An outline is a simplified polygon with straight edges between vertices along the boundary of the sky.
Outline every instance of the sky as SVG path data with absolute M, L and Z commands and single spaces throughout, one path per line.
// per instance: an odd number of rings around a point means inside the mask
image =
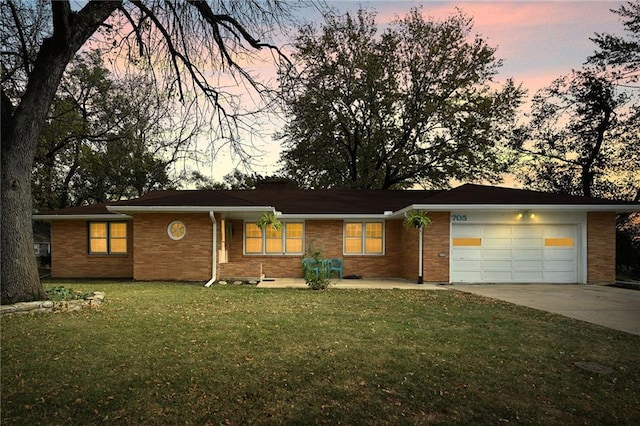
M 482 36 L 490 46 L 497 47 L 496 56 L 504 61 L 499 73 L 498 80 L 503 81 L 510 77 L 527 89 L 529 99 L 540 89 L 549 85 L 554 79 L 581 67 L 587 58 L 595 49 L 595 44 L 588 39 L 596 33 L 622 34 L 622 27 L 619 17 L 610 11 L 619 7 L 623 2 L 609 1 L 435 1 L 387 0 L 383 1 L 326 1 L 329 5 L 342 13 L 349 11 L 355 13 L 360 7 L 377 11 L 377 23 L 380 27 L 398 17 L 404 17 L 411 8 L 420 7 L 427 18 L 443 19 L 452 14 L 458 8 L 474 19 L 474 33 Z M 273 174 L 277 169 L 277 162 L 280 150 L 279 143 L 268 136 L 272 130 L 267 126 L 263 131 L 265 137 L 252 141 L 263 154 L 258 156 L 254 165 L 254 171 L 261 174 Z M 236 166 L 235 161 L 222 150 L 214 160 L 209 170 L 200 170 L 219 181 Z M 319 13 L 308 9 L 304 14 L 307 19 L 317 21 L 321 19 Z M 270 125 L 277 130 L 277 120 Z

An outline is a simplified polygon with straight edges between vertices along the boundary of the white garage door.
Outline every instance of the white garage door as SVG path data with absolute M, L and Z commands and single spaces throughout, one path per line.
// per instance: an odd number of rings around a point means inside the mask
M 573 283 L 578 282 L 578 225 L 500 225 L 454 224 L 452 228 L 451 245 L 451 282 L 490 282 Z

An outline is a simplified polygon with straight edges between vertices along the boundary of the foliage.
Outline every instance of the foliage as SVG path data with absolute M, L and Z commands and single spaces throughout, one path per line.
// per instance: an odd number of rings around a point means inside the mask
M 497 182 L 510 163 L 502 148 L 510 136 L 523 90 L 510 81 L 499 87 L 494 78 L 502 62 L 494 57 L 496 51 L 479 36 L 473 36 L 473 20 L 460 12 L 441 22 L 425 19 L 420 10 L 414 9 L 403 19 L 398 19 L 379 35 L 374 14 L 361 10 L 356 15 L 330 16 L 320 30 L 312 26 L 301 28 L 294 44 L 297 74 L 288 67 L 280 77 L 289 121 L 280 135 L 285 148 L 281 158 L 284 174 L 297 181 L 300 187 L 406 188 L 418 183 L 429 187 L 445 187 L 453 179 Z
M 607 76 L 589 70 L 581 70 L 557 79 L 551 86 L 539 92 L 534 99 L 531 118 L 524 137 L 515 145 L 524 155 L 519 175 L 525 186 L 540 190 L 589 196 L 633 199 L 640 185 L 640 141 L 637 137 L 640 131 L 640 122 L 636 119 L 640 106 L 636 94 L 620 91 Z
M 226 140 L 241 158 L 247 156 L 238 134 L 241 129 L 250 129 L 255 122 L 250 113 L 267 107 L 271 92 L 266 84 L 261 84 L 250 72 L 251 65 L 262 60 L 255 53 L 263 49 L 271 52 L 271 63 L 286 59 L 276 46 L 257 38 L 268 39 L 270 31 L 292 19 L 291 11 L 302 3 L 273 2 L 199 1 L 93 1 L 74 3 L 68 1 L 34 2 L 0 1 L 0 37 L 2 41 L 1 108 L 1 210 L 3 215 L 1 235 L 1 303 L 36 300 L 43 296 L 32 246 L 31 216 L 32 212 L 31 176 L 39 141 L 65 70 L 76 53 L 90 41 L 92 48 L 99 48 L 106 60 L 127 72 L 134 70 L 144 73 L 158 93 L 194 107 L 191 116 L 208 120 L 213 133 L 210 141 Z M 254 108 L 240 109 L 241 97 L 249 90 Z
M 63 286 L 56 286 L 45 290 L 45 292 L 50 300 L 57 301 L 64 301 L 82 299 L 86 296 L 85 293 L 77 292 L 70 288 Z
M 428 212 L 423 211 L 419 210 L 412 210 L 406 213 L 405 212 L 405 217 L 404 222 L 405 226 L 412 228 L 421 228 L 429 226 L 433 223 L 428 216 Z
M 331 284 L 331 281 L 329 271 L 329 266 L 324 256 L 323 251 L 312 242 L 307 248 L 303 260 L 303 276 L 308 287 L 314 290 L 325 290 L 329 288 Z
M 612 12 L 621 17 L 624 32 L 626 37 L 617 35 L 605 34 L 596 34 L 591 40 L 598 46 L 598 50 L 588 58 L 588 63 L 596 66 L 601 69 L 609 69 L 617 83 L 631 87 L 640 88 L 637 84 L 640 78 L 640 2 L 636 1 L 624 4 Z
M 166 117 L 171 108 L 167 99 L 155 95 L 150 83 L 141 77 L 116 81 L 104 65 L 98 51 L 80 54 L 72 63 L 62 81 L 48 120 L 43 128 L 35 158 L 32 182 L 35 211 L 43 211 L 90 203 L 99 203 L 140 196 L 154 189 L 165 189 L 172 186 L 166 168 L 178 158 L 170 153 L 185 149 L 189 139 L 172 139 L 173 123 Z
M 110 303 L 95 311 L 2 317 L 1 350 L 2 424 L 70 424 L 103 424 L 106 420 L 122 424 L 500 424 L 637 424 L 640 388 L 639 337 L 544 312 L 455 291 L 340 290 L 314 292 L 291 289 L 263 289 L 246 286 L 215 286 L 209 289 L 183 283 L 100 282 L 100 289 L 110 295 Z M 578 361 L 592 361 L 614 368 L 610 375 L 592 374 L 575 367 Z M 88 293 L 96 284 L 72 283 L 62 283 Z
M 277 218 L 276 214 L 272 212 L 266 212 L 260 216 L 256 223 L 256 224 L 262 231 L 270 227 L 275 231 L 279 231 L 282 229 L 282 225 L 281 221 Z

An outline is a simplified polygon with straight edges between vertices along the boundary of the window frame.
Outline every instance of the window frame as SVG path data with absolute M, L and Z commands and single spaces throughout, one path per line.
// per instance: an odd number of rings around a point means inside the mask
M 129 253 L 129 227 L 127 221 L 87 221 L 87 252 L 89 255 L 102 256 L 127 256 Z M 92 237 L 91 230 L 92 224 L 102 224 L 106 225 L 106 237 Z M 111 235 L 112 233 L 111 224 L 123 224 L 125 227 L 125 237 L 115 237 Z M 105 240 L 106 244 L 106 251 L 92 251 L 92 240 Z M 125 240 L 125 252 L 120 251 L 114 252 L 112 249 L 112 240 Z
M 267 239 L 278 240 L 267 236 L 268 230 L 260 230 L 261 248 L 260 252 L 247 252 L 247 224 L 255 224 L 255 222 L 247 220 L 243 224 L 243 255 L 248 256 L 300 256 L 304 254 L 305 246 L 305 221 L 283 221 L 281 232 L 280 230 L 281 251 L 277 252 L 267 252 Z M 287 251 L 287 241 L 294 239 L 294 238 L 287 239 L 287 227 L 290 225 L 302 225 L 302 234 L 300 238 L 295 238 L 297 240 L 301 240 L 301 251 Z M 257 237 L 251 237 L 251 239 L 257 240 Z
M 343 220 L 343 256 L 384 256 L 386 253 L 386 243 L 385 220 Z M 367 237 L 366 232 L 366 228 L 367 224 L 380 224 L 382 228 L 381 231 L 381 252 L 369 253 L 366 248 Z M 354 237 L 347 237 L 347 225 L 359 224 L 361 226 L 360 235 L 360 243 L 361 251 L 356 253 L 356 252 L 347 252 L 347 238 L 356 238 Z

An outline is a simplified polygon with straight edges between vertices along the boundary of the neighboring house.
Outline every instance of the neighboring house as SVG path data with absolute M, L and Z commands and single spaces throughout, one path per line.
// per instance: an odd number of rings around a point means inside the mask
M 421 275 L 426 282 L 453 282 L 608 283 L 615 281 L 615 213 L 640 211 L 640 204 L 477 185 L 467 184 L 450 190 L 304 190 L 277 188 L 246 190 L 157 191 L 133 200 L 59 210 L 33 217 L 51 223 L 52 277 L 132 278 L 136 280 L 163 280 L 208 281 L 212 279 L 265 276 L 270 278 L 302 276 L 301 260 L 309 245 L 320 249 L 326 258 L 339 258 L 344 260 L 344 274 L 368 277 L 403 277 L 414 281 Z M 418 230 L 403 226 L 404 213 L 411 210 L 428 211 L 433 224 L 425 229 L 421 253 Z M 255 222 L 264 212 L 275 212 L 283 224 L 282 232 L 259 230 Z

